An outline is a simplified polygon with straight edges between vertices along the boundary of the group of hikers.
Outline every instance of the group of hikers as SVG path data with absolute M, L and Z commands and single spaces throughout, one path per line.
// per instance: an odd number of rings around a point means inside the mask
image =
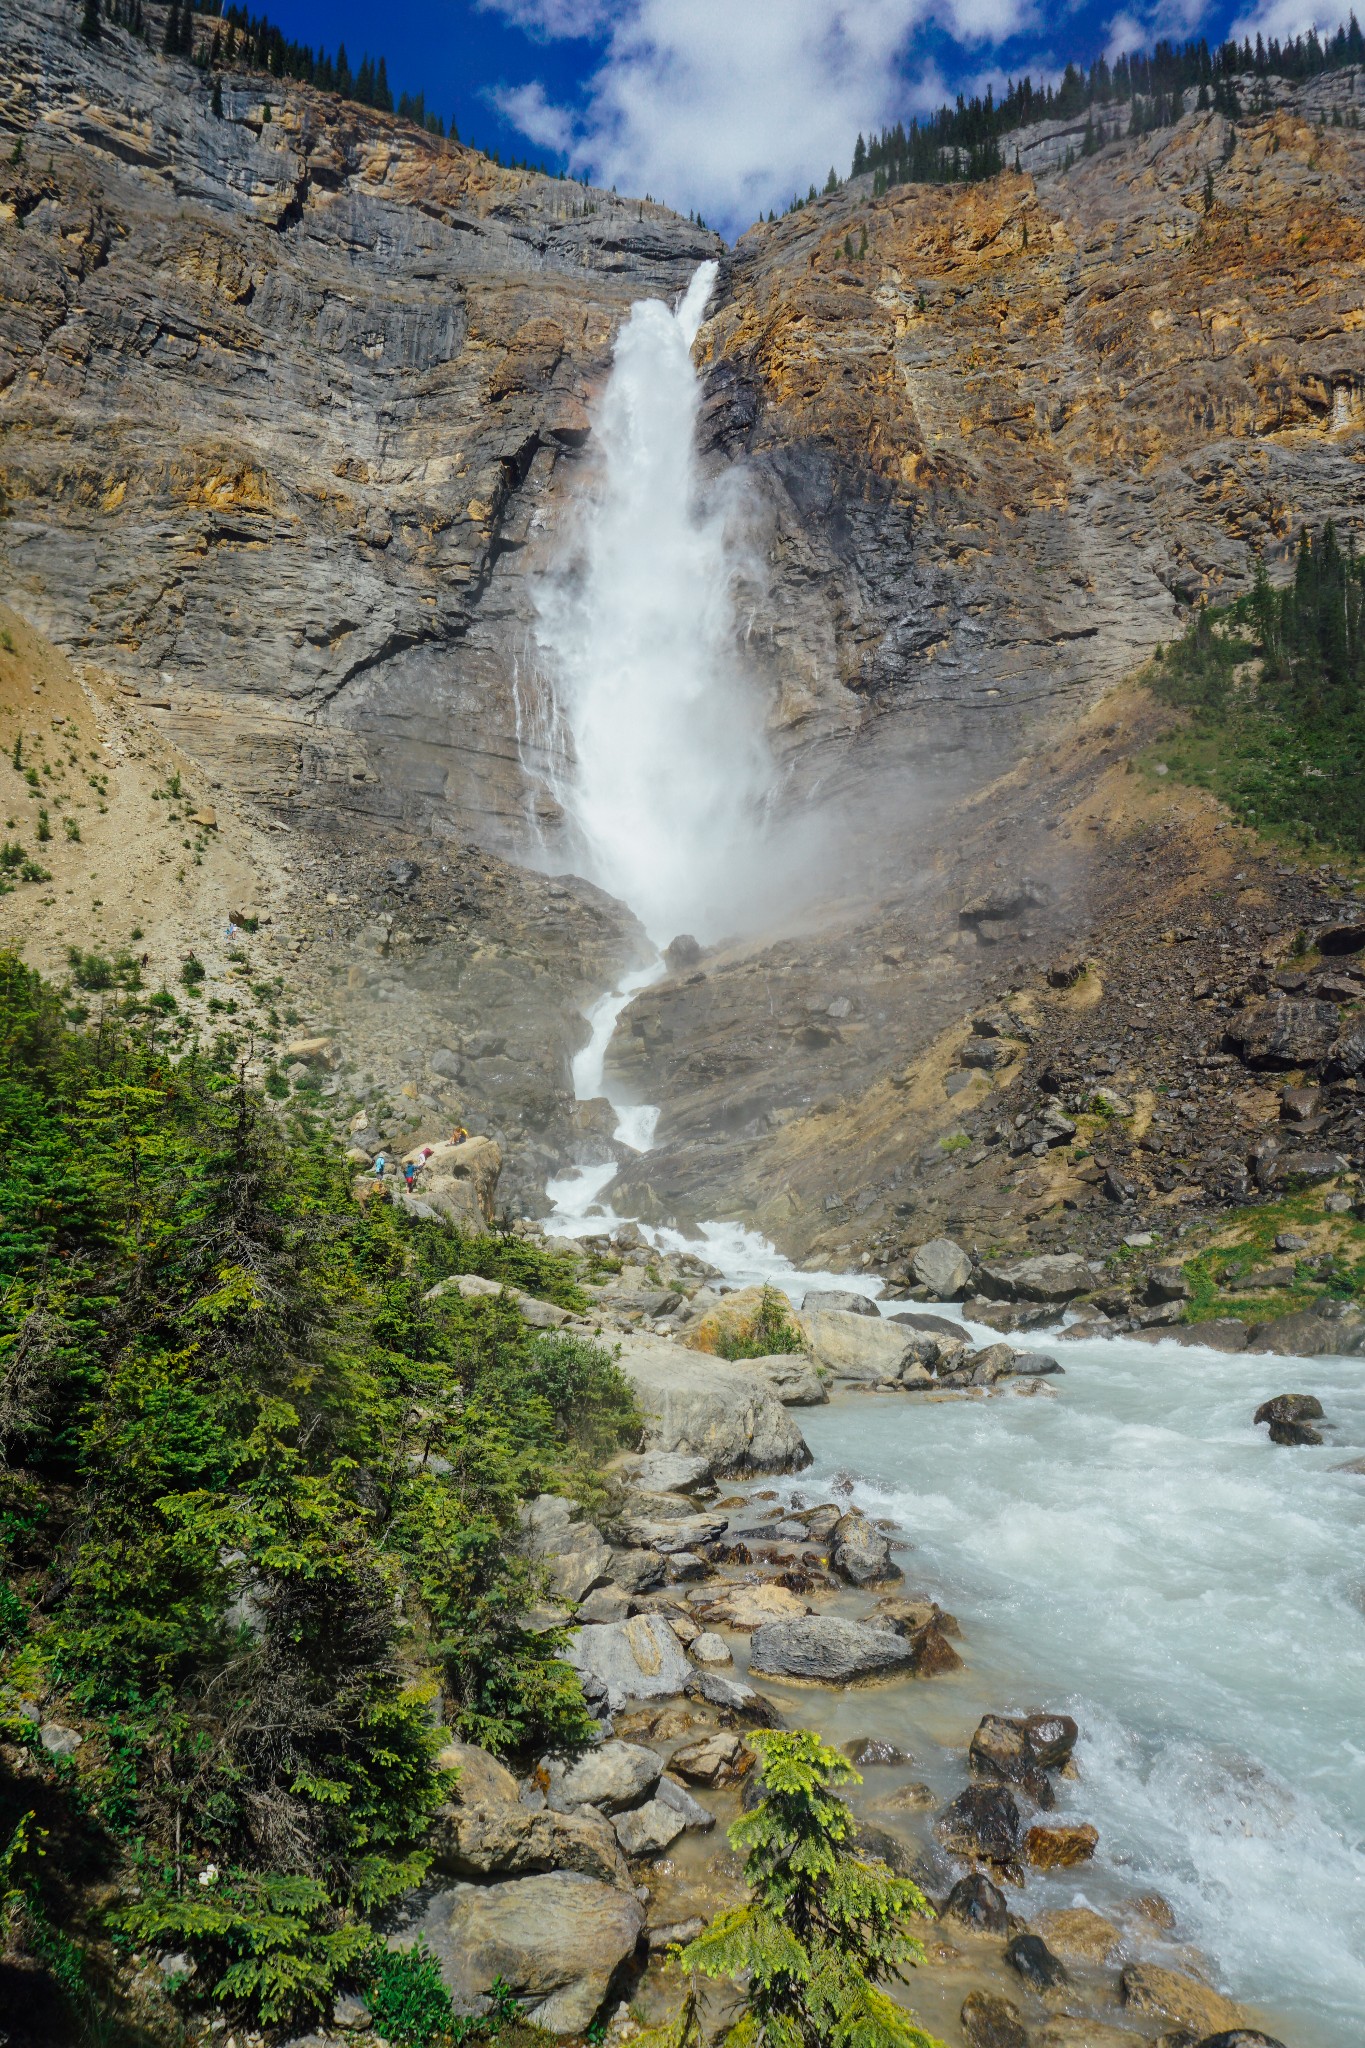
M 433 1153 L 434 1147 L 429 1144 L 423 1144 L 415 1155 L 401 1162 L 401 1171 L 407 1192 L 413 1191 L 417 1176 Z M 382 1180 L 389 1171 L 389 1162 L 387 1154 L 381 1150 L 374 1158 L 372 1172 L 376 1181 Z M 455 1126 L 449 1142 L 453 1145 L 460 1145 L 468 1141 L 469 1133 L 464 1126 Z

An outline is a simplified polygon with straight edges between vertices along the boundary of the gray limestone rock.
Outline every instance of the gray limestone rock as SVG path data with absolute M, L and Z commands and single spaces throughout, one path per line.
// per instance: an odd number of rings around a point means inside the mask
M 613 1825 L 620 1846 L 626 1857 L 639 1858 L 661 1854 L 689 1827 L 687 1816 L 663 1796 L 652 1799 L 640 1806 L 617 1815 Z
M 840 1685 L 891 1676 L 914 1667 L 915 1653 L 910 1641 L 894 1632 L 831 1616 L 813 1616 L 789 1621 L 768 1623 L 753 1633 L 749 1666 L 754 1672 Z
M 654 1792 L 663 1766 L 656 1752 L 641 1745 L 613 1739 L 589 1750 L 567 1767 L 551 1758 L 546 1765 L 549 1781 L 546 1795 L 549 1806 L 562 1811 L 590 1806 L 610 1815 L 638 1805 Z
M 483 1886 L 463 1885 L 431 1896 L 420 1919 L 393 1942 L 400 1946 L 423 1940 L 435 1954 L 458 2011 L 476 2012 L 491 1983 L 499 1976 L 522 2003 L 528 2020 L 554 2034 L 582 2034 L 593 2022 L 622 1963 L 633 1954 L 644 1926 L 644 1912 L 634 1893 L 579 1874 L 554 1873 Z
M 936 1238 L 919 1246 L 911 1262 L 911 1272 L 916 1283 L 928 1288 L 930 1297 L 939 1301 L 963 1300 L 971 1281 L 973 1264 L 967 1253 L 950 1238 Z
M 665 1619 L 659 1615 L 638 1614 L 622 1622 L 578 1629 L 566 1652 L 566 1660 L 582 1673 L 591 1674 L 603 1688 L 611 1712 L 618 1712 L 628 1700 L 666 1697 L 681 1693 L 697 1675 Z
M 619 1362 L 647 1417 L 646 1448 L 704 1458 L 712 1475 L 796 1471 L 810 1462 L 809 1448 L 768 1380 L 762 1376 L 668 1340 L 629 1336 L 621 1341 Z

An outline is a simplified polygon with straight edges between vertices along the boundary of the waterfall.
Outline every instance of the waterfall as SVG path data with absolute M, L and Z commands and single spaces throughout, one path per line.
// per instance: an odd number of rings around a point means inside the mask
M 552 772 L 569 830 L 573 863 L 634 910 L 658 946 L 685 929 L 705 939 L 734 928 L 760 871 L 764 812 L 774 782 L 761 703 L 737 653 L 732 581 L 741 558 L 733 484 L 707 491 L 694 448 L 701 390 L 690 353 L 716 279 L 717 264 L 702 263 L 676 311 L 656 299 L 635 303 L 620 334 L 595 421 L 596 473 L 580 504 L 569 556 L 541 582 L 536 594 L 538 651 L 565 745 Z

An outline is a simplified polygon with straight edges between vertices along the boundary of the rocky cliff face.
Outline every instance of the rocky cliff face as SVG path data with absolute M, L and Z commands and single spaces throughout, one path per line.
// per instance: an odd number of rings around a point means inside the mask
M 361 833 L 377 824 L 510 841 L 525 833 L 512 684 L 526 618 L 518 557 L 589 430 L 585 405 L 632 298 L 676 292 L 717 242 L 662 208 L 511 170 L 394 120 L 260 76 L 226 77 L 219 120 L 204 75 L 110 27 L 97 48 L 84 44 L 65 0 L 20 0 L 6 11 L 2 115 L 6 136 L 24 143 L 0 190 L 0 402 L 5 575 L 23 609 L 63 644 L 162 702 L 168 732 L 240 789 L 297 822 Z
M 392 119 L 256 76 L 227 77 L 218 119 L 203 75 L 110 29 L 92 50 L 65 0 L 11 0 L 0 77 L 0 479 L 0 570 L 15 608 L 59 643 L 96 691 L 113 685 L 249 819 L 292 828 L 304 978 L 390 1092 L 431 1093 L 422 1061 L 450 1051 L 462 1077 L 428 1106 L 479 1113 L 513 1145 L 506 1185 L 528 1204 L 539 1175 L 580 1140 L 566 1093 L 581 999 L 640 943 L 631 922 L 576 894 L 547 968 L 542 928 L 564 901 L 484 860 L 554 852 L 555 809 L 534 751 L 531 576 L 553 546 L 592 456 L 591 403 L 631 301 L 680 291 L 699 259 L 722 255 L 720 290 L 700 339 L 707 460 L 744 469 L 765 573 L 746 586 L 744 626 L 794 810 L 816 798 L 837 816 L 818 936 L 728 949 L 641 999 L 616 1057 L 643 1092 L 664 1099 L 663 1149 L 633 1173 L 633 1195 L 655 1214 L 749 1213 L 790 1244 L 844 1250 L 900 1208 L 917 1151 L 954 1113 L 931 1059 L 923 1090 L 904 1076 L 994 983 L 1035 972 L 1115 901 L 1105 860 L 1134 820 L 1078 817 L 1102 783 L 1101 742 L 1074 721 L 1178 623 L 1182 603 L 1241 583 L 1259 552 L 1274 562 L 1303 522 L 1360 523 L 1365 133 L 1331 122 L 1365 98 L 1357 73 L 1277 90 L 1236 125 L 1209 113 L 1065 166 L 1063 129 L 1021 137 L 1020 171 L 969 189 L 843 190 L 723 250 L 665 208 L 507 170 Z M 409 857 L 422 869 L 413 944 L 386 864 Z M 1003 881 L 1038 884 L 1007 918 L 960 919 Z M 541 1105 L 518 1151 L 519 1095 Z M 1056 763 L 1082 782 L 1038 791 Z

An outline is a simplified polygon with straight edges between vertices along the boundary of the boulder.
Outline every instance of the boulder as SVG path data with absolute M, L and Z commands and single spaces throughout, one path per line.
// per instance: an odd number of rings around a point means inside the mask
M 685 1688 L 688 1698 L 706 1702 L 738 1717 L 744 1726 L 783 1728 L 783 1719 L 765 1698 L 742 1680 L 706 1670 L 694 1670 Z
M 1162 2018 L 1190 2028 L 1200 2041 L 1206 2036 L 1247 2026 L 1251 2022 L 1245 2010 L 1191 1977 L 1148 1963 L 1132 1963 L 1123 1970 L 1120 1981 L 1122 2005 L 1134 2013 Z
M 905 1602 L 892 1599 L 880 1601 L 871 1618 L 873 1625 L 890 1628 L 905 1639 L 911 1655 L 910 1669 L 916 1677 L 929 1677 L 960 1668 L 963 1661 L 948 1639 L 948 1635 L 958 1633 L 956 1621 L 929 1602 Z
M 662 1772 L 662 1761 L 652 1749 L 613 1738 L 588 1751 L 567 1767 L 557 1760 L 550 1760 L 545 1767 L 549 1781 L 546 1794 L 548 1805 L 561 1811 L 590 1806 L 610 1815 L 638 1805 L 653 1793 Z
M 998 1888 L 981 1872 L 974 1871 L 954 1884 L 939 1914 L 940 1920 L 969 1932 L 999 1936 L 1007 1932 L 1009 1915 L 1005 1898 Z
M 1005 1949 L 1005 1960 L 1034 1989 L 1044 1992 L 1062 1987 L 1069 1982 L 1068 1972 L 1062 1962 L 1047 1946 L 1044 1940 L 1036 1934 L 1027 1933 L 1014 1936 Z
M 1272 1443 L 1279 1445 L 1320 1446 L 1324 1441 L 1322 1434 L 1309 1424 L 1292 1421 L 1272 1421 L 1269 1427 L 1269 1436 Z
M 960 2020 L 967 2048 L 1029 2048 L 1029 2036 L 1018 2008 L 1008 1999 L 983 1991 L 970 1992 L 961 2007 Z
M 636 1595 L 659 1588 L 664 1582 L 666 1570 L 662 1557 L 652 1550 L 634 1546 L 613 1550 L 610 1568 L 611 1583 L 630 1594 Z
M 1285 2044 L 1258 2029 L 1246 2027 L 1237 2027 L 1205 2038 L 1196 2044 L 1196 2048 L 1285 2048 Z
M 555 1599 L 576 1603 L 610 1578 L 613 1554 L 605 1540 L 591 1523 L 572 1524 L 537 1553 L 547 1561 L 549 1591 Z
M 495 1141 L 486 1137 L 471 1137 L 458 1144 L 445 1143 L 434 1148 L 416 1179 L 416 1193 L 433 1208 L 458 1223 L 464 1223 L 478 1229 L 491 1229 L 495 1219 L 495 1192 L 502 1165 L 502 1151 Z
M 735 1362 L 747 1370 L 764 1374 L 771 1383 L 777 1398 L 785 1407 L 825 1405 L 829 1398 L 826 1386 L 811 1360 L 802 1352 L 757 1357 Z
M 1021 1830 L 1019 1811 L 1012 1792 L 1002 1784 L 969 1785 L 936 1817 L 934 1833 L 944 1848 L 954 1855 L 1012 1867 L 1019 1853 Z
M 926 1287 L 933 1299 L 941 1301 L 959 1300 L 964 1298 L 971 1280 L 972 1262 L 967 1253 L 950 1238 L 935 1238 L 921 1245 L 912 1257 L 911 1270 L 915 1283 Z
M 1254 1413 L 1253 1424 L 1281 1422 L 1309 1422 L 1322 1419 L 1325 1413 L 1318 1397 L 1299 1393 L 1286 1393 L 1271 1398 L 1261 1404 Z
M 719 1634 L 706 1630 L 700 1633 L 688 1647 L 693 1662 L 705 1667 L 724 1667 L 733 1663 L 732 1652 Z
M 738 1736 L 728 1731 L 718 1732 L 685 1745 L 674 1753 L 668 1764 L 669 1772 L 691 1783 L 712 1787 L 720 1787 L 739 1782 L 752 1768 L 755 1757 Z
M 476 2012 L 490 1985 L 501 1977 L 533 2023 L 553 2034 L 580 2035 L 592 2024 L 622 1963 L 634 1953 L 644 1926 L 644 1912 L 634 1893 L 577 1874 L 560 1872 L 483 1886 L 460 1886 L 431 1896 L 421 1917 L 393 1945 L 424 1943 L 433 1951 L 458 2012 Z
M 1094 1277 L 1086 1261 L 1077 1254 L 1043 1254 L 1014 1263 L 980 1267 L 976 1283 L 981 1293 L 996 1300 L 1062 1303 L 1090 1291 L 1094 1284 Z
M 652 1492 L 690 1494 L 695 1488 L 705 1485 L 709 1478 L 709 1465 L 705 1456 L 697 1454 L 650 1452 L 640 1455 L 631 1461 L 630 1476 L 635 1487 Z
M 1254 1006 L 1238 1014 L 1227 1027 L 1226 1040 L 1248 1066 L 1265 1069 L 1309 1068 L 1329 1058 L 1341 1022 L 1336 1004 L 1279 998 Z
M 442 1876 L 482 1882 L 565 1869 L 609 1883 L 623 1878 L 619 1849 L 609 1823 L 595 1812 L 562 1813 L 547 1809 L 535 1811 L 519 1803 L 514 1782 L 512 1798 L 451 1800 L 436 1813 L 430 1836 L 433 1871 Z
M 871 1811 L 890 1814 L 918 1813 L 932 1810 L 937 1803 L 937 1797 L 928 1785 L 921 1782 L 909 1782 L 880 1797 L 874 1802 Z
M 1112 1962 L 1121 1947 L 1122 1936 L 1118 1927 L 1093 1910 L 1085 1907 L 1056 1908 L 1040 1914 L 1033 1923 L 1033 1929 L 1063 1961 L 1099 1966 Z
M 621 1340 L 619 1363 L 646 1416 L 646 1448 L 652 1452 L 670 1452 L 705 1459 L 708 1475 L 795 1471 L 810 1463 L 811 1455 L 805 1441 L 765 1376 L 664 1339 L 630 1335 Z
M 874 1301 L 868 1296 L 851 1290 L 833 1289 L 809 1290 L 803 1297 L 801 1308 L 803 1314 L 818 1312 L 846 1312 L 874 1318 L 879 1317 L 879 1311 Z
M 620 1623 L 581 1627 L 571 1639 L 564 1656 L 581 1674 L 593 1676 L 603 1689 L 610 1712 L 618 1712 L 628 1700 L 671 1696 L 681 1693 L 693 1671 L 676 1637 L 661 1615 L 638 1614 Z
M 1152 1267 L 1146 1277 L 1142 1294 L 1143 1300 L 1150 1305 L 1187 1301 L 1191 1296 L 1192 1288 L 1181 1267 L 1171 1264 Z
M 873 1586 L 894 1582 L 902 1577 L 900 1567 L 891 1559 L 889 1538 L 867 1517 L 855 1510 L 842 1515 L 832 1534 L 830 1561 L 832 1569 L 850 1585 Z
M 671 1808 L 682 1817 L 685 1827 L 690 1831 L 709 1832 L 715 1827 L 715 1816 L 682 1786 L 666 1775 L 661 1778 L 656 1796 L 659 1802 Z
M 1253 1353 L 1269 1353 L 1285 1357 L 1330 1355 L 1338 1350 L 1342 1335 L 1335 1326 L 1308 1310 L 1301 1310 L 1269 1321 L 1253 1325 L 1248 1334 L 1246 1349 Z
M 914 1652 L 907 1640 L 891 1631 L 826 1615 L 765 1624 L 753 1636 L 750 1660 L 751 1670 L 760 1673 L 841 1685 L 892 1676 L 913 1666 Z
M 862 1737 L 843 1743 L 844 1754 L 860 1770 L 872 1767 L 897 1766 L 911 1763 L 913 1758 L 896 1744 L 881 1738 Z
M 1098 1841 L 1098 1832 L 1091 1823 L 1036 1825 L 1028 1828 L 1024 1841 L 1024 1857 L 1029 1864 L 1043 1871 L 1074 1866 L 1093 1857 Z
M 816 1364 L 839 1378 L 891 1384 L 900 1382 L 904 1376 L 927 1381 L 929 1374 L 918 1362 L 914 1333 L 886 1320 L 838 1310 L 816 1310 L 800 1319 Z
M 640 1806 L 618 1814 L 613 1824 L 621 1849 L 626 1856 L 633 1859 L 657 1855 L 670 1846 L 685 1830 L 688 1824 L 685 1815 L 663 1799 L 655 1797 Z
M 622 1588 L 614 1583 L 596 1588 L 577 1604 L 577 1618 L 580 1623 L 602 1624 L 626 1620 L 631 1608 L 631 1596 Z

